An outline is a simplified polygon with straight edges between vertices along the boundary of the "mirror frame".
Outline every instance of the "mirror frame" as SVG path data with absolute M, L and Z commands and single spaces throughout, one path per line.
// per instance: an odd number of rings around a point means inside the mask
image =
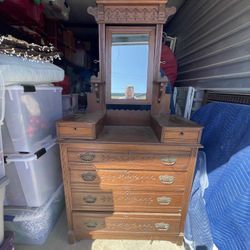
M 154 56 L 155 46 L 155 34 L 156 30 L 155 27 L 151 26 L 107 26 L 106 29 L 106 86 L 106 104 L 145 104 L 152 104 L 152 99 L 153 79 L 155 55 Z M 111 62 L 112 40 L 112 34 L 139 34 L 145 34 L 149 35 L 149 47 L 148 60 L 147 83 L 147 91 L 145 100 L 127 99 L 111 99 L 111 66 L 112 68 Z

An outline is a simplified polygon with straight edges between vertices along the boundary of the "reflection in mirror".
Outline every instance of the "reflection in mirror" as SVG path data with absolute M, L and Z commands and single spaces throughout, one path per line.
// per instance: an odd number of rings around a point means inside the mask
M 131 99 L 146 100 L 147 90 L 148 55 L 149 51 L 149 34 L 112 34 L 112 45 L 111 68 L 111 99 Z

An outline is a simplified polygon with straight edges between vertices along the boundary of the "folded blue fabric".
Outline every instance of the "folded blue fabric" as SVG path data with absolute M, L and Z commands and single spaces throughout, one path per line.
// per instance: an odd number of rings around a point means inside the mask
M 190 203 L 187 215 L 185 226 L 185 241 L 191 249 L 195 249 L 198 247 L 206 247 L 206 249 L 211 250 L 213 247 L 213 240 L 211 232 L 210 224 L 207 213 L 203 197 L 205 189 L 208 187 L 208 184 L 206 168 L 206 157 L 204 152 L 199 152 L 198 154 L 196 168 L 196 172 L 193 184 L 191 197 L 190 198 Z
M 209 179 L 215 179 L 218 181 L 212 185 L 214 186 L 209 187 L 209 198 L 205 198 L 207 211 L 215 244 L 221 250 L 246 250 L 250 249 L 250 145 L 237 153 L 225 164 L 219 167 L 219 169 L 214 171 L 210 174 Z
M 194 114 L 192 120 L 204 126 L 204 129 L 201 142 L 207 157 L 207 167 L 209 186 L 205 192 L 204 198 L 208 217 L 214 242 L 220 250 L 238 250 L 250 249 L 250 155 L 250 106 L 225 103 L 210 103 L 203 107 Z M 193 207 L 191 199 L 190 207 Z

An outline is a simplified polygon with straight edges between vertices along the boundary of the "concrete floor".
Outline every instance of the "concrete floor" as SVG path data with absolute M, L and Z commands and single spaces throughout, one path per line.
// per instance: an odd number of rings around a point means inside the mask
M 73 245 L 69 245 L 67 241 L 67 230 L 66 215 L 64 211 L 61 215 L 54 229 L 49 236 L 46 242 L 43 246 L 39 246 L 17 245 L 15 250 L 184 250 L 184 246 L 180 247 L 170 242 L 164 241 L 152 241 L 120 240 L 84 240 L 80 241 Z

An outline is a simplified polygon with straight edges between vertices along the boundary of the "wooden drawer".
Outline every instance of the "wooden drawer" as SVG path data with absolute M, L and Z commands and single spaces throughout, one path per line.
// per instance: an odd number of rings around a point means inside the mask
M 77 127 L 61 126 L 57 128 L 57 132 L 59 137 L 64 138 L 76 138 L 91 139 L 95 139 L 95 134 L 93 130 L 93 128 L 89 127 Z
M 83 115 L 76 114 L 72 116 L 68 117 L 64 117 L 62 120 L 57 122 L 57 134 L 59 139 L 69 139 L 71 138 L 76 139 L 74 138 L 83 139 L 96 139 L 98 135 L 102 130 L 104 126 L 104 120 L 105 114 L 101 113 L 88 113 L 86 114 L 81 114 Z
M 170 170 L 181 170 L 185 171 L 188 167 L 190 159 L 190 154 L 186 153 L 182 154 L 175 152 L 169 152 L 165 154 L 139 153 L 112 153 L 104 152 L 82 151 L 74 151 L 68 150 L 68 158 L 69 164 L 71 168 L 79 168 L 86 169 L 128 169 L 157 170 L 163 170 L 161 171 Z
M 196 143 L 198 144 L 200 140 L 200 131 L 195 130 L 179 129 L 164 129 L 163 132 L 163 142 L 169 143 L 168 142 L 187 143 Z
M 157 190 L 168 191 L 172 190 L 177 191 L 182 191 L 184 190 L 187 177 L 187 172 L 173 172 L 151 171 L 143 171 L 109 170 L 86 171 L 76 170 L 70 170 L 70 179 L 73 186 L 77 187 L 81 184 L 91 187 L 99 187 L 104 190 L 110 190 L 114 189 L 119 190 L 138 190 L 136 189 L 144 190 L 151 190 L 155 189 Z
M 177 213 L 181 212 L 181 210 L 183 199 L 183 193 L 178 193 L 143 191 L 119 191 L 115 190 L 112 192 L 105 192 L 99 191 L 92 189 L 92 190 L 81 192 L 83 191 L 72 190 L 72 205 L 74 210 L 97 211 L 106 211 L 129 212 L 160 212 Z
M 199 143 L 201 135 L 202 129 L 202 127 L 195 123 L 178 116 L 177 116 L 155 115 L 157 116 L 152 116 L 150 122 L 151 122 L 151 126 L 157 136 L 161 142 L 165 143 L 169 143 L 173 144 L 176 143 L 184 145 L 195 144 L 199 147 Z
M 157 214 L 143 213 L 81 213 L 77 213 L 73 212 L 73 227 L 76 234 L 83 233 L 95 236 L 95 235 L 108 234 L 106 235 L 114 234 L 114 236 L 119 233 L 121 237 L 125 234 L 133 236 L 142 234 L 150 236 L 151 235 L 169 235 L 174 234 L 174 235 L 179 233 L 180 220 L 180 216 L 176 215 Z

